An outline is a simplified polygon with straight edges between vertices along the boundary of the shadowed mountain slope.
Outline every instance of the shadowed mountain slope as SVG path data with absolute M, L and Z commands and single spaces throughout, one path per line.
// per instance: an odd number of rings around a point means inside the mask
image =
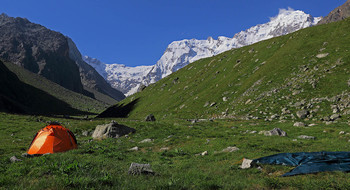
M 57 115 L 80 114 L 84 114 L 88 113 L 73 108 L 65 102 L 56 98 L 41 90 L 20 81 L 16 75 L 8 69 L 2 61 L 0 61 L 0 111 L 12 113 L 30 114 L 51 115 Z

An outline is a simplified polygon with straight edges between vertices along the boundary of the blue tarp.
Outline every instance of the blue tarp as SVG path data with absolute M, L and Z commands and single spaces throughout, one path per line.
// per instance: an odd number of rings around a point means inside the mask
M 259 158 L 252 161 L 258 164 L 274 164 L 292 166 L 296 166 L 296 168 L 287 173 L 286 173 L 281 176 L 289 176 L 314 173 L 328 171 L 337 171 L 350 172 L 350 152 L 300 152 L 298 153 L 283 153 L 270 156 Z

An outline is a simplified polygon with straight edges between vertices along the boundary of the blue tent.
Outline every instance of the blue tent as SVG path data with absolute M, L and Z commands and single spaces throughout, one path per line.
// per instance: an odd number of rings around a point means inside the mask
M 260 158 L 253 160 L 254 163 L 261 164 L 274 164 L 292 166 L 296 166 L 296 168 L 289 172 L 281 176 L 290 176 L 302 174 L 307 174 L 328 171 L 337 171 L 350 172 L 350 152 L 300 152 L 298 153 L 282 153 Z

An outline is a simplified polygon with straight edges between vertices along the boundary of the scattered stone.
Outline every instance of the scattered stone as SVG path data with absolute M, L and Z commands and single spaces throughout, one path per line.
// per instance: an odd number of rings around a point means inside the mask
M 333 121 L 329 121 L 325 122 L 326 125 L 330 125 L 333 124 Z
M 134 147 L 128 150 L 131 151 L 138 151 L 140 149 L 137 147 L 138 146 Z
M 83 131 L 82 134 L 84 136 L 89 136 L 89 131 Z
M 178 82 L 179 78 L 177 77 L 173 79 L 173 84 L 179 83 Z
M 345 134 L 345 131 L 341 131 L 340 130 L 339 135 Z
M 250 103 L 251 103 L 251 99 L 248 99 L 245 103 L 246 105 Z
M 287 133 L 279 128 L 275 128 L 269 131 L 265 131 L 263 134 L 266 136 L 287 136 Z
M 286 108 L 284 108 L 280 111 L 282 111 L 282 114 L 290 114 L 291 112 Z
M 153 139 L 148 139 L 150 138 L 146 139 L 145 139 L 139 142 L 140 143 L 149 143 L 153 142 Z
M 195 154 L 198 156 L 201 155 L 199 156 L 204 156 L 208 155 L 208 151 L 205 151 L 199 154 Z
M 163 147 L 159 150 L 162 151 L 167 151 L 171 149 L 168 147 Z
M 295 142 L 298 140 L 296 139 L 291 140 L 294 142 Z
M 339 114 L 334 114 L 330 116 L 330 120 L 334 121 L 335 120 L 341 117 L 340 116 Z
M 137 131 L 136 130 L 132 128 L 128 127 L 124 125 L 118 124 L 117 122 L 113 121 L 111 123 L 103 125 L 97 125 L 92 135 L 92 138 L 95 139 L 114 138 L 118 138 L 127 134 L 133 133 Z
M 298 127 L 305 127 L 306 126 L 305 123 L 301 122 L 297 122 L 293 124 L 293 126 Z
M 212 107 L 216 105 L 216 102 L 212 102 L 209 106 L 210 107 Z
M 13 163 L 17 162 L 21 162 L 22 160 L 17 158 L 16 156 L 12 156 L 10 159 L 11 162 Z
M 318 125 L 313 123 L 308 125 L 310 127 Z
M 223 101 L 225 102 L 229 100 L 228 99 L 227 97 L 223 97 Z
M 253 166 L 252 162 L 254 161 L 249 159 L 243 158 L 243 161 L 241 166 L 239 167 L 242 169 L 247 169 L 252 167 Z
M 324 53 L 316 55 L 316 57 L 320 59 L 328 56 L 330 54 L 328 53 Z
M 131 175 L 139 175 L 143 174 L 148 175 L 154 175 L 155 173 L 151 168 L 150 164 L 145 164 L 131 163 L 130 168 L 129 166 L 128 174 Z
M 145 119 L 145 121 L 156 121 L 156 120 L 153 114 L 149 114 Z
M 316 138 L 312 136 L 302 135 L 301 135 L 297 137 L 300 139 L 309 139 L 313 140 Z
M 301 110 L 296 112 L 297 117 L 301 119 L 305 119 L 309 114 L 309 111 L 307 110 Z
M 232 152 L 237 151 L 240 149 L 236 147 L 228 147 L 224 149 L 220 152 Z

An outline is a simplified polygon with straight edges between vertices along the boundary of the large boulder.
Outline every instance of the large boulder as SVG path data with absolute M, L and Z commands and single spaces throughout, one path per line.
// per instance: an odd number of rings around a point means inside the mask
M 154 175 L 155 173 L 151 168 L 150 164 L 146 164 L 132 163 L 129 168 L 128 173 L 128 174 L 133 175 L 137 175 L 144 174 L 149 175 L 151 175 L 149 174 Z
M 265 131 L 264 134 L 266 136 L 287 136 L 287 133 L 279 128 L 275 128 L 269 131 Z
M 112 138 L 116 138 L 132 133 L 136 132 L 136 130 L 132 128 L 128 127 L 124 125 L 118 124 L 117 122 L 113 121 L 111 123 L 103 125 L 97 125 L 92 135 L 93 138 L 96 139 Z

